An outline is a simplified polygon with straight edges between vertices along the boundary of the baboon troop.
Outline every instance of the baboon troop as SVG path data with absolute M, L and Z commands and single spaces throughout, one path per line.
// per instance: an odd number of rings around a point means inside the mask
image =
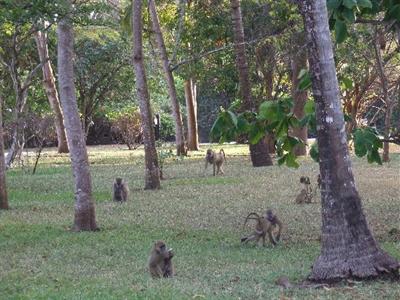
M 274 246 L 279 242 L 282 228 L 282 222 L 276 217 L 271 210 L 267 210 L 263 216 L 259 216 L 257 213 L 253 212 L 248 215 L 245 220 L 244 225 L 246 224 L 249 219 L 257 221 L 254 232 L 247 236 L 241 238 L 241 242 L 244 243 L 255 240 L 258 245 L 261 238 L 262 240 L 262 245 L 265 246 L 265 239 L 267 234 L 270 241 Z M 274 237 L 274 231 L 277 226 L 278 228 L 278 232 Z
M 174 269 L 172 261 L 174 254 L 171 249 L 167 249 L 166 244 L 162 241 L 158 241 L 154 243 L 154 244 L 150 252 L 148 263 L 149 272 L 153 278 L 170 277 L 174 277 Z
M 223 149 L 222 149 L 218 152 L 211 150 L 213 149 L 208 149 L 206 154 L 205 161 L 205 169 L 207 169 L 208 164 L 212 164 L 213 166 L 213 176 L 220 174 L 218 173 L 224 174 L 224 172 L 222 168 L 223 163 L 226 161 L 225 153 Z
M 116 178 L 113 184 L 113 201 L 120 202 L 124 202 L 128 200 L 129 192 L 129 188 L 126 182 L 121 178 Z

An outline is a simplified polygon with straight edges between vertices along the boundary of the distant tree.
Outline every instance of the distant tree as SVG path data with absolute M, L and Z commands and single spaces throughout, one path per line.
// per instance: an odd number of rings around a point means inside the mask
M 316 113 L 320 171 L 322 182 L 321 194 L 322 214 L 322 226 L 321 253 L 312 268 L 310 279 L 317 281 L 328 281 L 349 278 L 368 278 L 389 275 L 399 277 L 400 263 L 382 250 L 372 235 L 363 212 L 361 201 L 354 181 L 347 144 L 344 119 L 339 97 L 339 90 L 329 29 L 327 8 L 325 0 L 304 0 L 299 2 L 302 13 L 309 42 L 308 55 L 311 72 L 313 93 L 316 105 Z
M 251 94 L 251 88 L 245 49 L 244 31 L 240 6 L 240 0 L 230 0 L 232 13 L 232 19 L 235 43 L 236 61 L 239 77 L 240 89 L 242 97 L 242 109 L 244 110 L 255 111 L 256 107 Z M 272 165 L 272 162 L 265 139 L 261 139 L 256 145 L 250 144 L 250 153 L 252 162 L 254 167 L 267 166 Z
M 6 183 L 6 169 L 5 165 L 4 146 L 4 137 L 3 128 L 2 107 L 3 99 L 0 94 L 0 209 L 7 209 L 9 208 L 8 203 L 8 199 Z
M 133 42 L 133 62 L 136 78 L 136 87 L 140 110 L 143 130 L 143 138 L 145 150 L 145 189 L 156 189 L 160 188 L 160 175 L 154 134 L 152 112 L 151 113 L 150 101 L 144 64 L 142 36 L 143 29 L 142 18 L 142 0 L 134 0 L 132 7 L 132 20 Z
M 73 174 L 75 182 L 75 208 L 74 231 L 93 231 L 98 230 L 96 223 L 94 202 L 92 198 L 92 185 L 87 152 L 84 134 L 80 122 L 75 91 L 73 61 L 74 49 L 73 45 L 74 41 L 73 27 L 68 15 L 59 21 L 57 29 L 58 45 L 58 72 L 60 99 L 64 115 Z M 73 9 L 71 0 L 67 0 L 63 2 L 69 12 Z
M 175 120 L 175 134 L 177 151 L 177 155 L 184 155 L 186 151 L 185 150 L 185 142 L 183 130 L 183 125 L 181 113 L 175 85 L 174 78 L 171 68 L 163 36 L 161 29 L 157 12 L 156 7 L 155 0 L 149 0 L 149 7 L 152 26 L 155 36 L 164 72 L 164 75 L 167 82 L 168 90 L 169 95 L 171 103 L 173 115 Z
M 68 153 L 68 146 L 65 132 L 65 128 L 57 89 L 49 55 L 47 35 L 46 31 L 41 31 L 39 30 L 35 32 L 35 40 L 40 60 L 42 64 L 43 82 L 43 86 L 46 92 L 47 97 L 54 115 L 55 126 L 57 135 L 58 145 L 58 153 Z M 44 27 L 48 26 L 48 22 L 44 22 Z

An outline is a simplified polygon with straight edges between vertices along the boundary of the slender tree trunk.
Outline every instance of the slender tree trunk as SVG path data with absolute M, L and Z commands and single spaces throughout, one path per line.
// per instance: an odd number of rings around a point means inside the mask
M 6 184 L 6 168 L 5 164 L 4 145 L 4 136 L 3 129 L 2 108 L 2 104 L 3 100 L 1 96 L 0 97 L 0 209 L 8 209 L 9 207 L 8 202 L 8 198 Z
M 75 91 L 73 61 L 74 37 L 72 24 L 70 20 L 66 18 L 59 21 L 57 29 L 58 43 L 58 72 L 60 99 L 63 111 L 69 149 L 75 183 L 75 206 L 74 231 L 93 231 L 98 230 L 95 217 L 95 205 L 92 196 L 92 187 L 90 171 L 86 146 L 83 132 L 81 127 Z M 73 9 L 70 0 L 66 1 L 69 6 L 69 10 Z
M 376 30 L 374 45 L 375 54 L 377 63 L 377 67 L 379 74 L 380 79 L 383 98 L 384 103 L 386 108 L 385 111 L 385 122 L 384 139 L 386 140 L 383 144 L 383 161 L 388 163 L 389 159 L 389 142 L 386 141 L 390 139 L 389 138 L 391 122 L 391 103 L 388 90 L 388 81 L 384 71 L 385 71 L 379 46 L 378 33 Z
M 183 129 L 183 125 L 179 102 L 177 96 L 175 84 L 173 75 L 170 69 L 170 64 L 159 22 L 158 16 L 157 14 L 155 0 L 149 0 L 149 7 L 153 31 L 155 32 L 156 39 L 164 71 L 165 78 L 167 82 L 169 95 L 171 103 L 173 115 L 175 122 L 175 133 L 177 152 L 177 156 L 186 154 L 185 145 Z
M 328 281 L 349 278 L 369 278 L 387 274 L 398 276 L 400 264 L 381 249 L 370 232 L 362 207 L 361 201 L 355 185 L 347 143 L 343 113 L 339 97 L 339 90 L 333 56 L 332 44 L 330 38 L 326 0 L 305 0 L 299 1 L 304 18 L 305 27 L 309 41 L 308 55 L 312 78 L 313 93 L 316 105 L 316 112 L 320 167 L 320 172 L 322 180 L 321 196 L 322 212 L 322 226 L 321 253 L 313 265 L 310 279 L 317 281 Z
M 16 90 L 16 103 L 15 108 L 13 114 L 13 118 L 14 122 L 12 132 L 12 141 L 5 160 L 6 168 L 10 168 L 15 159 L 19 153 L 23 150 L 25 143 L 24 135 L 24 131 L 25 121 L 23 116 L 27 100 L 27 95 L 28 89 L 24 90 L 18 87 Z
M 68 153 L 68 147 L 63 120 L 63 116 L 61 110 L 58 93 L 52 68 L 49 58 L 48 48 L 47 41 L 47 34 L 38 30 L 35 34 L 35 39 L 37 47 L 40 60 L 42 64 L 43 81 L 43 85 L 52 110 L 54 114 L 55 118 L 55 126 L 57 135 L 58 143 L 58 153 Z
M 199 150 L 198 130 L 197 111 L 197 98 L 196 85 L 191 78 L 186 80 L 184 84 L 185 90 L 185 94 L 187 113 L 187 119 L 188 135 L 187 142 L 188 150 Z
M 245 50 L 244 32 L 243 27 L 242 16 L 240 6 L 240 0 L 230 0 L 231 6 L 231 12 L 235 43 L 236 63 L 238 69 L 240 88 L 243 102 L 242 109 L 246 110 L 255 111 L 256 108 L 251 95 L 251 88 Z M 256 145 L 249 145 L 252 163 L 254 167 L 267 166 L 272 165 L 272 160 L 269 154 L 267 145 L 265 139 L 263 139 Z
M 156 189 L 160 188 L 160 177 L 158 159 L 155 144 L 155 139 L 152 119 L 153 121 L 150 103 L 150 96 L 149 96 L 144 64 L 143 60 L 142 31 L 142 0 L 134 0 L 132 7 L 132 19 L 133 41 L 133 62 L 136 79 L 136 87 L 140 110 L 143 132 L 143 139 L 145 150 L 145 189 Z
M 305 53 L 301 52 L 295 54 L 292 59 L 291 63 L 292 73 L 292 95 L 294 102 L 293 114 L 299 119 L 302 119 L 305 115 L 304 111 L 304 107 L 308 97 L 307 91 L 302 91 L 298 89 L 299 82 L 298 78 L 299 74 L 302 69 L 306 69 L 307 65 L 307 59 Z M 293 136 L 297 137 L 301 140 L 306 144 L 308 137 L 308 133 L 307 126 L 299 128 L 293 128 L 292 131 Z M 294 150 L 295 156 L 300 156 L 307 155 L 306 145 L 302 145 L 297 145 Z

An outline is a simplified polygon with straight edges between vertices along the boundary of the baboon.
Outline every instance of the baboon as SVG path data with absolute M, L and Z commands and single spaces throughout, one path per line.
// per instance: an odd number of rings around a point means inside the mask
M 151 250 L 150 255 L 148 261 L 148 266 L 150 274 L 153 278 L 168 277 L 172 277 L 174 274 L 174 268 L 172 263 L 172 259 L 174 255 L 171 248 L 167 250 L 166 244 L 162 241 L 158 241 L 154 243 L 154 244 Z
M 265 246 L 265 237 L 268 232 L 268 237 L 270 241 L 273 245 L 276 245 L 280 238 L 280 235 L 282 224 L 275 215 L 273 215 L 272 211 L 268 210 L 265 216 L 260 216 L 256 213 L 251 213 L 245 218 L 244 226 L 250 218 L 257 221 L 255 229 L 253 233 L 248 236 L 241 238 L 241 242 L 246 243 L 253 240 L 256 240 L 256 243 L 259 243 L 259 240 L 262 239 L 262 245 Z M 279 232 L 275 238 L 273 235 L 273 230 L 277 225 L 279 228 Z M 273 220 L 272 222 L 268 220 L 268 215 L 271 220 Z
M 268 209 L 265 214 L 264 217 L 265 218 L 275 227 L 278 227 L 278 232 L 275 236 L 275 241 L 280 241 L 281 230 L 282 230 L 283 225 L 281 221 L 278 218 L 272 211 L 271 209 Z
M 213 166 L 213 176 L 220 174 L 218 173 L 224 174 L 222 167 L 223 164 L 226 159 L 225 154 L 223 149 L 220 149 L 219 153 L 216 152 L 211 149 L 208 149 L 206 154 L 205 161 L 205 169 L 207 168 L 208 164 L 212 164 Z M 216 173 L 216 169 L 217 167 L 217 171 Z
M 121 178 L 116 178 L 113 184 L 113 201 L 115 201 L 119 202 L 123 201 L 123 202 L 128 200 L 129 193 L 129 189 L 127 183 Z
M 300 194 L 296 197 L 296 201 L 295 201 L 297 204 L 310 203 L 312 202 L 312 199 L 313 197 L 311 185 L 309 177 L 305 176 L 301 176 L 300 179 L 300 183 L 304 185 L 304 187 L 300 192 Z
M 298 204 L 311 203 L 311 198 L 310 196 L 305 189 L 302 189 L 300 193 L 297 196 L 295 202 Z

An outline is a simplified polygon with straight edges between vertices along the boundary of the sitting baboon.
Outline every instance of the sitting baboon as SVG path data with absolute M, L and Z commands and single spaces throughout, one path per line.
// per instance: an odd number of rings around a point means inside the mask
M 208 164 L 212 164 L 213 166 L 213 176 L 220 174 L 218 173 L 224 174 L 222 167 L 223 164 L 226 159 L 225 154 L 223 149 L 220 149 L 220 152 L 218 153 L 212 150 L 213 149 L 208 149 L 206 154 L 205 161 L 205 169 L 207 169 Z M 216 173 L 216 169 L 217 167 L 217 171 Z
M 245 219 L 244 226 L 250 218 L 257 221 L 254 232 L 248 236 L 241 238 L 241 242 L 246 243 L 253 240 L 256 240 L 256 243 L 259 243 L 259 240 L 262 239 L 262 245 L 265 246 L 265 239 L 267 234 L 270 241 L 275 246 L 280 239 L 281 230 L 282 228 L 282 224 L 277 217 L 273 214 L 271 210 L 267 210 L 266 214 L 264 216 L 260 216 L 256 213 L 250 213 Z M 273 232 L 274 228 L 279 226 L 279 232 L 274 238 Z
M 299 195 L 297 196 L 295 201 L 297 204 L 310 203 L 312 202 L 312 199 L 313 197 L 311 185 L 309 177 L 305 176 L 301 176 L 303 177 L 300 177 L 300 183 L 303 184 L 304 188 L 300 191 Z
M 128 200 L 129 192 L 129 188 L 126 182 L 121 178 L 116 178 L 113 184 L 113 201 L 121 202 L 122 201 L 126 201 Z
M 151 250 L 150 255 L 148 261 L 148 266 L 150 274 L 154 278 L 166 277 L 170 277 L 174 276 L 174 268 L 172 263 L 172 259 L 174 255 L 171 248 L 167 250 L 166 245 L 163 241 L 158 241 L 154 243 L 154 244 Z

